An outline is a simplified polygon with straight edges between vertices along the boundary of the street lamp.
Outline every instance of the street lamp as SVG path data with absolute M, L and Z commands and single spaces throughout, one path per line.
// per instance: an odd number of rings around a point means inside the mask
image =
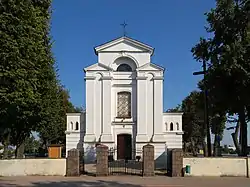
M 207 97 L 208 95 L 207 90 L 206 79 L 207 75 L 206 77 L 207 72 L 206 63 L 207 62 L 203 61 L 203 71 L 195 72 L 194 71 L 193 75 L 204 75 L 204 125 L 206 129 L 207 143 L 208 155 L 210 158 L 211 154 L 211 140 L 209 124 L 208 115 L 208 97 Z

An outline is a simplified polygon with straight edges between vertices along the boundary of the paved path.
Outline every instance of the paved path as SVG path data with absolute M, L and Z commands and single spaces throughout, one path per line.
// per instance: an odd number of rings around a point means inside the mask
M 31 176 L 26 177 L 0 177 L 0 187 L 26 187 L 30 186 L 37 187 L 250 187 L 250 178 L 226 177 L 221 178 L 205 177 L 195 177 L 175 178 L 171 178 L 163 176 L 160 176 L 144 178 L 136 176 L 122 176 L 100 177 L 92 177 L 88 176 L 76 177 L 53 177 Z

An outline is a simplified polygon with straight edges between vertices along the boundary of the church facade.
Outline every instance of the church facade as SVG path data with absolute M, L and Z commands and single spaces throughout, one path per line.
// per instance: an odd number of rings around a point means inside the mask
M 116 151 L 115 159 L 123 159 L 126 157 L 132 158 L 141 154 L 142 147 L 149 143 L 154 145 L 155 149 L 155 157 L 156 159 L 164 153 L 167 148 L 182 148 L 182 113 L 163 113 L 163 90 L 164 68 L 151 62 L 151 57 L 154 52 L 154 48 L 148 45 L 128 37 L 121 37 L 119 38 L 98 46 L 94 49 L 98 59 L 98 62 L 84 69 L 85 74 L 86 92 L 86 110 L 82 113 L 71 113 L 67 114 L 66 147 L 66 151 L 79 147 L 84 147 L 86 157 L 93 157 L 96 144 L 103 144 Z

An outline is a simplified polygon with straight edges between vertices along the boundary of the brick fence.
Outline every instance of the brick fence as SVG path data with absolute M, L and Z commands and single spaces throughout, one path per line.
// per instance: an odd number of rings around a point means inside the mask
M 97 159 L 96 166 L 96 176 L 108 176 L 108 147 L 104 145 L 98 145 L 96 149 L 96 161 Z
M 68 156 L 66 160 L 66 176 L 80 176 L 80 151 L 77 149 L 72 149 L 68 151 Z
M 154 154 L 154 146 L 149 144 L 148 144 L 144 146 L 143 147 L 143 176 L 154 176 L 155 173 L 154 172 L 155 167 Z
M 184 175 L 183 166 L 183 153 L 182 149 L 173 149 L 172 152 L 171 160 L 172 158 L 171 165 L 171 176 L 174 177 L 182 177 Z
M 83 154 L 84 156 L 83 150 L 75 149 L 73 149 L 68 151 L 68 155 L 66 163 L 66 176 L 78 176 L 84 173 L 84 164 L 83 159 L 84 161 Z M 108 176 L 109 174 L 108 161 L 108 147 L 104 145 L 98 145 L 96 149 L 96 176 Z M 155 167 L 154 150 L 154 146 L 150 144 L 146 144 L 148 145 L 143 146 L 143 152 L 142 175 L 146 177 L 147 176 L 154 176 L 155 174 Z M 179 177 L 183 176 L 183 154 L 182 149 L 173 149 L 171 153 L 171 176 L 174 177 Z

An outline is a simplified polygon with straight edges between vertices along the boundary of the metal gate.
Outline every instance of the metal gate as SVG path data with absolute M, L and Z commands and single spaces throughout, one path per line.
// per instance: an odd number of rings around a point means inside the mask
M 141 156 L 136 156 L 136 152 L 134 150 L 133 153 L 132 159 L 123 159 L 115 160 L 116 152 L 116 150 L 114 149 L 110 149 L 108 155 L 108 163 L 109 175 L 137 175 L 142 176 L 143 165 L 141 159 L 142 159 Z M 138 151 L 137 154 L 139 154 Z

